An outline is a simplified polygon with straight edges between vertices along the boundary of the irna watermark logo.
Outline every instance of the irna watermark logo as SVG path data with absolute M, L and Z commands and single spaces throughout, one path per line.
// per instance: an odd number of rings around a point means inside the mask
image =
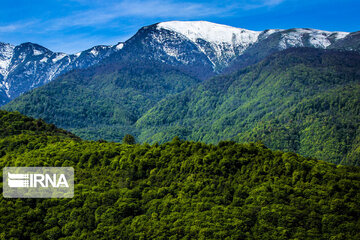
M 6 198 L 72 198 L 74 194 L 74 169 L 71 167 L 7 167 L 3 169 L 3 196 Z

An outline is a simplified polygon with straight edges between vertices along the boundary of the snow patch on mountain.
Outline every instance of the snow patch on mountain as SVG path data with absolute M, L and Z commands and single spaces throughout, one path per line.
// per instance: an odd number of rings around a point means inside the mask
M 33 49 L 33 55 L 35 56 L 44 54 L 43 53 L 43 52 L 36 49 Z
M 4 76 L 5 78 L 5 74 L 8 72 L 8 68 L 10 64 L 11 60 L 11 58 L 9 59 L 10 58 L 6 59 L 7 58 L 3 59 L 0 59 L 0 74 Z
M 282 36 L 280 43 L 279 41 L 279 46 L 281 49 L 285 49 L 289 47 L 302 47 L 310 45 L 312 47 L 325 49 L 329 47 L 332 43 L 332 38 L 336 41 L 345 37 L 350 33 L 344 32 L 332 32 L 313 29 L 298 28 L 296 29 L 285 30 L 281 32 Z
M 9 93 L 10 86 L 9 82 L 5 82 L 4 84 L 4 88 L 6 89 L 4 89 L 7 96 L 10 98 L 11 96 Z
M 0 42 L 0 75 L 2 75 L 4 80 L 5 79 L 6 79 L 9 72 L 9 68 L 14 52 L 15 46 L 8 44 L 1 44 Z M 5 84 L 4 85 L 5 87 Z
M 120 50 L 124 47 L 124 43 L 120 43 L 116 45 L 115 48 L 116 50 Z
M 271 35 L 275 33 L 285 31 L 282 29 L 266 29 L 268 30 L 264 30 L 259 37 L 258 39 L 259 41 L 261 36 L 261 39 L 265 39 Z
M 90 52 L 92 55 L 96 57 L 99 53 L 94 47 Z
M 39 45 L 31 43 L 25 43 L 15 46 L 0 42 L 0 90 L 6 93 L 8 99 L 0 98 L 0 104 L 3 104 L 25 92 L 51 81 L 61 74 L 65 73 L 73 69 L 81 68 L 85 68 L 98 63 L 98 62 L 112 53 L 121 50 L 113 46 L 96 46 L 92 48 L 76 54 L 55 53 Z M 85 52 L 89 54 L 81 54 Z
M 52 62 L 55 63 L 60 60 L 67 56 L 67 54 L 63 53 L 57 53 L 55 57 L 55 58 L 52 59 Z
M 174 33 L 174 38 L 179 39 L 179 35 L 195 44 L 198 49 L 203 52 L 212 64 L 214 69 L 218 66 L 226 66 L 236 57 L 242 55 L 250 46 L 267 38 L 275 34 L 280 34 L 279 49 L 286 49 L 290 47 L 303 47 L 328 48 L 333 42 L 345 37 L 350 33 L 342 32 L 332 32 L 313 29 L 299 28 L 286 30 L 280 29 L 270 29 L 263 31 L 254 31 L 217 24 L 204 21 L 172 21 L 159 23 L 155 26 L 160 33 L 154 33 L 152 37 L 163 46 L 163 50 L 171 57 L 175 57 L 177 60 L 181 60 L 175 45 L 168 47 L 169 35 L 162 35 L 160 30 L 166 30 Z
M 349 35 L 351 33 L 347 32 L 336 32 L 335 35 L 335 39 L 338 40 L 342 39 Z
M 43 57 L 40 61 L 41 63 L 46 62 L 47 62 L 48 58 L 47 57 Z

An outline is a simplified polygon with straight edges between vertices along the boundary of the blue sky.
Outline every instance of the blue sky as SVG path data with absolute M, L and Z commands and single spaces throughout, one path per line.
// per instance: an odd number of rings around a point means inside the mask
M 25 42 L 35 42 L 52 50 L 70 53 L 74 53 L 101 44 L 110 45 L 126 40 L 134 34 L 140 27 L 162 21 L 179 20 L 203 20 L 254 30 L 262 30 L 272 28 L 279 28 L 284 29 L 298 27 L 305 27 L 333 31 L 360 31 L 360 0 L 264 0 L 180 1 L 174 0 L 170 1 L 150 0 L 141 1 L 133 0 L 48 0 L 41 1 L 33 0 L 2 0 L 0 12 L 0 41 L 16 45 Z

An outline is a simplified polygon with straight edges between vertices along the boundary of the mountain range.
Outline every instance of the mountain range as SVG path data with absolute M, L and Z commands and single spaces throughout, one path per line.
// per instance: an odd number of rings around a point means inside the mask
M 359 33 L 333 32 L 301 28 L 284 30 L 276 29 L 261 31 L 254 31 L 217 24 L 203 21 L 191 22 L 172 21 L 160 23 L 141 28 L 135 35 L 124 43 L 119 43 L 113 46 L 97 46 L 75 54 L 55 53 L 44 47 L 33 43 L 25 43 L 15 46 L 5 43 L 0 43 L 0 105 L 3 105 L 27 91 L 45 84 L 53 80 L 58 76 L 72 70 L 85 68 L 103 62 L 112 62 L 121 59 L 144 59 L 158 61 L 175 66 L 199 79 L 203 80 L 225 71 L 229 71 L 233 65 L 247 66 L 257 62 L 269 54 L 292 47 L 310 47 L 326 49 L 331 48 L 351 50 L 359 50 L 360 46 L 358 45 Z
M 17 111 L 30 116 L 40 118 L 70 131 L 83 138 L 91 140 L 103 139 L 111 141 L 121 141 L 124 135 L 130 133 L 141 142 L 165 142 L 176 136 L 186 139 L 214 143 L 227 139 L 243 142 L 252 141 L 261 141 L 271 148 L 299 153 L 335 163 L 358 165 L 360 153 L 359 85 L 360 81 L 359 70 L 360 33 L 331 32 L 300 28 L 284 30 L 277 29 L 261 31 L 252 31 L 206 22 L 175 22 L 160 23 L 141 28 L 132 38 L 115 46 L 101 47 L 104 51 L 95 58 L 93 49 L 80 54 L 77 60 L 55 78 L 44 80 L 47 84 L 29 91 L 18 85 L 23 91 L 10 91 L 10 85 L 5 78 L 3 85 L 9 87 L 2 92 L 20 95 L 2 108 L 11 111 Z M 85 65 L 75 64 L 83 54 Z M 30 77 L 23 81 L 31 85 Z M 72 55 L 67 55 L 68 63 Z M 13 79 L 21 82 L 21 77 Z

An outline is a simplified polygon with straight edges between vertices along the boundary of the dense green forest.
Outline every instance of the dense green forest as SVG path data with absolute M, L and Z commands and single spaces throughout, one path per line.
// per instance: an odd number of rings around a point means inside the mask
M 310 158 L 306 158 L 291 152 L 272 151 L 260 143 L 241 144 L 230 141 L 222 141 L 215 145 L 181 140 L 176 138 L 169 142 L 161 144 L 136 144 L 131 136 L 126 137 L 123 144 L 103 141 L 84 141 L 69 133 L 41 120 L 35 120 L 17 113 L 0 111 L 0 166 L 72 166 L 75 170 L 75 196 L 71 199 L 5 199 L 0 196 L 0 239 L 360 239 L 360 168 L 333 164 Z
M 137 129 L 141 129 L 141 134 L 137 137 L 142 141 L 170 141 L 175 135 L 185 139 L 215 143 L 223 139 L 234 140 L 238 142 L 261 141 L 267 146 L 273 149 L 296 152 L 306 156 L 310 156 L 335 163 L 352 164 L 359 165 L 360 111 L 360 57 L 358 53 L 299 48 L 286 50 L 271 56 L 256 65 L 238 71 L 232 74 L 213 78 L 201 84 L 196 88 L 192 88 L 163 100 L 141 117 L 136 123 Z
M 244 69 L 240 63 L 231 67 L 234 72 L 214 77 L 202 82 L 171 67 L 163 64 L 142 62 L 138 59 L 124 65 L 119 63 L 107 64 L 69 73 L 47 85 L 25 94 L 4 107 L 5 110 L 17 111 L 33 117 L 40 117 L 48 122 L 64 128 L 85 139 L 92 140 L 102 139 L 120 142 L 124 135 L 129 133 L 135 136 L 139 142 L 158 143 L 169 141 L 178 135 L 181 139 L 211 143 L 216 143 L 222 140 L 232 140 L 238 142 L 262 141 L 267 147 L 276 150 L 290 151 L 338 164 L 360 165 L 360 54 L 355 52 L 306 48 L 293 48 L 269 56 L 259 63 Z

